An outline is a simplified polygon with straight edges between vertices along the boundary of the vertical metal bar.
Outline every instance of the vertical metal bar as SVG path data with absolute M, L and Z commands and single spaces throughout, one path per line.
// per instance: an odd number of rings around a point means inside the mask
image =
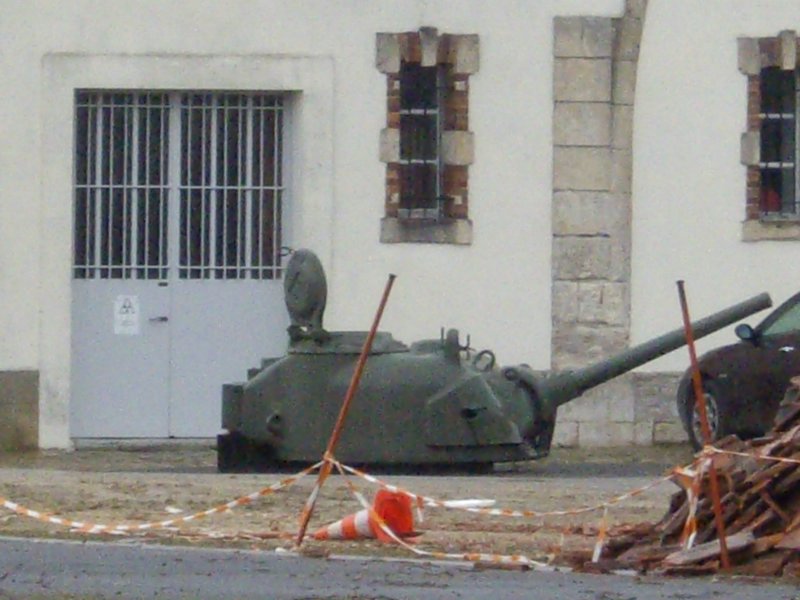
M 210 225 L 209 240 L 210 250 L 209 255 L 211 267 L 209 271 L 208 279 L 213 279 L 216 275 L 215 268 L 217 265 L 217 254 L 219 243 L 216 230 L 217 220 L 216 212 L 218 195 L 220 194 L 217 175 L 218 171 L 219 150 L 218 139 L 218 121 L 219 117 L 218 108 L 218 95 L 214 94 L 209 97 L 211 104 L 211 131 L 210 154 L 211 159 L 210 172 L 211 177 L 209 193 L 210 197 L 209 202 L 209 207 L 210 211 L 209 218 Z
M 95 176 L 95 191 L 94 195 L 95 203 L 94 225 L 95 233 L 95 255 L 94 259 L 95 265 L 95 273 L 96 277 L 102 277 L 103 260 L 102 255 L 102 190 L 103 130 L 103 120 L 102 116 L 103 98 L 102 94 L 98 94 L 97 98 L 96 117 L 96 132 L 95 136 L 96 142 L 95 147 L 96 151 Z
M 276 172 L 276 176 L 275 180 L 276 184 L 282 187 L 283 176 L 282 149 L 283 149 L 285 113 L 282 97 L 276 97 L 273 105 L 276 116 L 276 159 L 275 164 Z
M 87 100 L 86 107 L 87 112 L 86 121 L 86 174 L 85 204 L 86 208 L 85 223 L 85 238 L 84 243 L 86 268 L 83 272 L 88 279 L 94 276 L 94 266 L 95 258 L 92 254 L 91 250 L 93 247 L 94 241 L 93 237 L 95 224 L 93 218 L 94 212 L 90 207 L 94 199 L 94 192 L 92 188 L 92 165 L 96 159 L 93 155 L 94 150 L 92 142 L 92 133 L 94 129 L 92 102 L 91 98 L 87 93 L 86 100 Z
M 165 215 L 169 216 L 168 209 L 165 205 L 170 199 L 164 195 L 165 159 L 165 148 L 169 149 L 168 134 L 166 130 L 165 115 L 169 109 L 164 106 L 163 97 L 159 97 L 159 103 L 157 113 L 158 123 L 153 126 L 158 126 L 158 140 L 155 148 L 148 144 L 151 152 L 157 152 L 158 177 L 154 187 L 156 191 L 156 205 L 158 217 L 157 222 L 157 228 L 153 232 L 157 238 L 155 245 L 157 256 L 157 275 L 160 280 L 163 276 L 162 267 L 166 257 L 169 262 L 170 253 L 167 244 L 169 239 L 165 237 L 165 227 L 169 227 L 165 220 Z
M 109 166 L 108 179 L 106 183 L 106 189 L 108 196 L 108 253 L 109 277 L 114 279 L 114 268 L 115 264 L 114 249 L 115 242 L 114 235 L 114 225 L 113 220 L 115 211 L 114 178 L 114 124 L 116 101 L 113 94 L 109 94 L 109 120 L 108 127 L 107 146 Z
M 180 153 L 179 135 L 180 129 L 180 117 L 179 110 L 174 106 L 178 101 L 177 94 L 161 96 L 160 125 L 160 159 L 159 163 L 160 169 L 159 185 L 160 223 L 159 232 L 162 270 L 167 270 L 159 274 L 159 278 L 171 279 L 175 277 L 178 269 L 171 266 L 178 264 L 177 253 L 177 248 L 170 248 L 171 240 L 177 241 L 175 233 L 170 231 L 173 224 L 177 222 L 177 211 L 175 206 L 173 188 L 179 184 L 179 173 L 171 164 L 172 157 L 178 157 Z M 173 137 L 172 132 L 177 130 L 177 135 Z
M 251 221 L 253 217 L 252 204 L 252 200 L 254 187 L 253 172 L 253 146 L 254 142 L 253 133 L 254 122 L 256 111 L 254 99 L 252 95 L 247 97 L 247 111 L 245 141 L 245 184 L 246 188 L 245 192 L 244 223 L 245 242 L 243 252 L 243 266 L 245 269 L 243 272 L 243 278 L 247 279 L 252 277 L 252 269 L 249 277 L 247 268 L 252 266 L 252 225 Z
M 443 123 L 442 122 L 442 105 L 444 101 L 446 82 L 444 68 L 441 64 L 436 67 L 436 122 L 435 169 L 435 189 L 434 208 L 440 211 L 439 199 L 442 195 L 442 168 L 441 151 Z
M 166 170 L 167 176 L 162 187 L 166 196 L 166 200 L 163 204 L 166 209 L 166 225 L 163 229 L 166 236 L 167 255 L 172 257 L 171 264 L 175 266 L 169 269 L 169 278 L 171 283 L 181 279 L 180 274 L 181 269 L 179 248 L 180 242 L 180 209 L 182 153 L 181 141 L 182 119 L 188 116 L 182 109 L 181 93 L 169 93 L 169 99 L 166 125 L 169 151 L 166 156 L 167 166 Z
M 165 180 L 171 185 L 171 157 L 177 152 L 172 146 L 170 116 L 173 109 L 173 99 L 170 94 L 165 105 L 164 97 L 159 98 L 160 104 L 158 112 L 158 157 L 157 161 L 159 172 L 156 184 L 157 193 L 158 227 L 155 233 L 158 237 L 156 246 L 158 250 L 159 278 L 163 277 L 161 266 L 165 262 L 170 263 L 175 260 L 175 256 L 170 247 L 171 239 L 169 232 L 170 221 L 176 217 L 171 211 L 169 204 L 171 200 L 168 187 L 165 193 Z M 171 277 L 171 272 L 167 272 L 167 277 Z
M 272 169 L 273 173 L 272 214 L 271 229 L 272 229 L 270 237 L 272 248 L 271 256 L 272 260 L 269 266 L 274 274 L 280 252 L 279 245 L 279 218 L 281 194 L 280 183 L 282 176 L 280 165 L 282 154 L 281 141 L 282 139 L 281 132 L 283 124 L 283 116 L 282 111 L 276 105 L 274 108 L 273 131 L 273 149 L 272 153 L 273 161 Z
M 192 104 L 191 119 L 194 124 L 191 128 L 195 146 L 198 150 L 197 155 L 193 157 L 195 164 L 194 168 L 195 174 L 190 170 L 187 175 L 187 184 L 190 190 L 188 199 L 191 210 L 191 217 L 187 225 L 187 239 L 191 240 L 193 252 L 192 267 L 199 269 L 198 273 L 202 278 L 203 248 L 202 215 L 203 209 L 203 147 L 205 140 L 203 128 L 204 103 L 201 98 L 199 102 L 193 100 Z
M 131 128 L 131 209 L 131 246 L 132 252 L 133 278 L 140 279 L 144 272 L 141 267 L 141 254 L 139 246 L 138 217 L 140 200 L 139 179 L 139 154 L 140 150 L 139 143 L 139 110 L 141 99 L 141 94 L 135 93 L 133 97 Z
M 158 231 L 161 262 L 167 262 L 170 267 L 166 275 L 170 280 L 175 274 L 178 265 L 177 244 L 175 238 L 171 233 L 171 226 L 176 222 L 179 216 L 176 210 L 173 188 L 179 181 L 179 165 L 174 164 L 180 159 L 180 139 L 173 136 L 175 123 L 180 123 L 176 94 L 169 94 L 161 98 L 162 104 L 159 113 L 159 176 L 158 181 L 159 227 Z
M 241 152 L 242 132 L 241 128 L 242 122 L 241 118 L 242 112 L 242 99 L 241 95 L 236 95 L 235 109 L 232 118 L 237 122 L 234 158 L 236 180 L 233 185 L 235 189 L 235 205 L 231 215 L 233 220 L 234 232 L 234 237 L 233 241 L 234 249 L 234 266 L 233 277 L 238 279 L 239 269 L 240 250 L 239 245 L 239 224 L 240 210 L 241 188 Z
M 794 154 L 794 149 L 796 142 L 796 136 L 793 126 L 794 115 L 787 112 L 784 97 L 781 98 L 780 112 L 777 121 L 780 128 L 780 147 L 778 159 L 780 162 L 781 184 L 781 213 L 794 213 L 796 183 L 795 178 L 796 160 Z M 786 180 L 787 176 L 792 178 L 790 184 Z
M 199 232 L 200 240 L 200 277 L 204 279 L 208 276 L 207 244 L 206 240 L 208 228 L 208 204 L 210 203 L 208 187 L 207 183 L 209 179 L 208 175 L 208 151 L 209 137 L 207 129 L 208 123 L 208 102 L 204 101 L 201 105 L 201 157 L 202 165 L 199 184 L 200 188 L 200 228 Z
M 696 405 L 700 414 L 702 431 L 705 445 L 709 445 L 712 441 L 710 429 L 707 418 L 706 406 L 694 343 L 694 335 L 689 314 L 684 287 L 684 282 L 681 280 L 677 282 L 687 344 L 690 356 L 690 360 L 692 367 L 692 378 L 694 389 Z M 722 569 L 730 569 L 730 559 L 728 551 L 724 520 L 722 510 L 718 481 L 715 464 L 715 455 L 709 456 L 709 474 L 710 492 L 714 513 L 715 521 L 720 547 L 720 556 Z
M 246 146 L 247 138 L 247 107 L 248 97 L 243 95 L 239 97 L 238 108 L 238 136 L 237 145 L 238 151 L 237 161 L 238 165 L 237 170 L 237 201 L 236 254 L 237 260 L 236 279 L 243 278 L 246 274 L 244 260 L 246 246 L 242 238 L 244 232 L 246 236 L 246 229 L 243 229 L 244 225 L 243 205 L 246 200 L 246 192 L 244 188 L 246 184 L 246 162 L 247 150 Z
M 256 263 L 258 266 L 259 279 L 263 278 L 266 273 L 266 266 L 264 263 L 264 232 L 265 206 L 265 195 L 266 191 L 265 182 L 265 156 L 267 128 L 267 116 L 271 113 L 262 101 L 261 111 L 259 143 L 260 147 L 258 168 L 259 176 L 259 182 L 257 200 L 258 207 L 257 216 L 258 222 L 256 223 L 257 251 Z
M 191 278 L 191 268 L 192 264 L 190 216 L 191 208 L 191 148 L 192 132 L 193 102 L 190 93 L 185 93 L 180 95 L 181 99 L 179 109 L 181 117 L 181 147 L 178 153 L 181 157 L 181 166 L 178 176 L 178 218 L 181 222 L 186 235 L 182 242 L 179 235 L 179 242 L 183 247 L 177 257 L 178 263 L 179 279 L 186 279 Z
M 130 196 L 128 159 L 130 155 L 129 147 L 130 141 L 129 136 L 130 116 L 131 106 L 126 98 L 124 103 L 123 122 L 123 150 L 122 155 L 123 163 L 122 186 L 122 194 L 123 212 L 122 219 L 123 223 L 122 228 L 122 261 L 123 265 L 122 278 L 127 280 L 130 276 L 130 250 L 128 244 L 130 240 L 129 230 L 130 222 L 130 213 L 129 206 Z
M 223 181 L 222 186 L 223 192 L 222 207 L 223 211 L 222 218 L 222 250 L 223 278 L 227 278 L 228 272 L 228 242 L 227 238 L 228 230 L 228 185 L 229 181 L 228 176 L 228 144 L 229 140 L 228 123 L 228 98 L 223 96 L 223 163 Z
M 144 115 L 144 176 L 143 183 L 144 205 L 144 226 L 143 263 L 146 267 L 145 272 L 145 279 L 150 278 L 150 245 L 151 241 L 150 218 L 150 157 L 151 147 L 150 143 L 151 109 L 149 98 L 146 101 Z M 159 256 L 159 267 L 161 261 Z
M 214 275 L 213 267 L 215 244 L 212 233 L 213 221 L 213 205 L 215 201 L 215 195 L 212 182 L 216 180 L 214 173 L 215 165 L 214 146 L 213 141 L 215 122 L 213 100 L 213 95 L 205 95 L 202 100 L 203 110 L 203 152 L 204 170 L 202 180 L 202 190 L 201 240 L 202 256 L 200 277 L 204 279 L 212 279 Z
M 193 131 L 192 132 L 194 114 L 196 109 L 192 96 L 188 93 L 183 95 L 184 100 L 181 114 L 184 121 L 181 129 L 186 131 L 186 146 L 185 171 L 181 176 L 179 187 L 180 205 L 184 212 L 183 226 L 185 231 L 184 251 L 185 263 L 180 266 L 187 280 L 192 278 L 192 268 L 195 264 L 193 253 L 193 242 L 192 237 L 194 233 L 191 228 L 193 207 L 192 202 L 192 163 L 191 159 Z

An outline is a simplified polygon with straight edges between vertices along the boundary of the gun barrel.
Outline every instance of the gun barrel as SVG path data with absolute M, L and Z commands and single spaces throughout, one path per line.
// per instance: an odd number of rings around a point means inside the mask
M 682 327 L 631 348 L 603 361 L 581 369 L 559 373 L 538 382 L 538 391 L 542 399 L 554 408 L 578 397 L 586 391 L 681 347 L 686 345 L 685 329 Z M 770 296 L 765 292 L 692 323 L 694 338 L 699 339 L 773 305 Z

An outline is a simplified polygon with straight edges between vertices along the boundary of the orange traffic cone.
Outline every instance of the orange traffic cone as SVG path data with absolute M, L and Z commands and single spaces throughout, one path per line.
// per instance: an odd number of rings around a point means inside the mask
M 376 494 L 373 504 L 373 509 L 380 517 L 388 528 L 398 537 L 412 537 L 418 535 L 414 530 L 412 506 L 411 498 L 405 494 L 391 491 L 381 488 Z M 393 541 L 389 535 L 376 525 L 376 534 L 379 540 L 386 542 Z
M 352 540 L 377 537 L 375 531 L 379 529 L 370 515 L 369 510 L 363 509 L 335 522 L 321 528 L 314 533 L 314 539 L 321 540 Z
M 392 530 L 398 537 L 412 537 L 418 535 L 413 529 L 413 520 L 412 505 L 410 497 L 404 494 L 381 489 L 377 493 L 371 510 L 364 509 L 343 518 L 316 531 L 313 537 L 318 540 L 351 540 L 371 538 L 375 538 L 385 542 L 393 541 L 391 537 L 381 528 L 374 516 L 378 516 L 388 528 Z

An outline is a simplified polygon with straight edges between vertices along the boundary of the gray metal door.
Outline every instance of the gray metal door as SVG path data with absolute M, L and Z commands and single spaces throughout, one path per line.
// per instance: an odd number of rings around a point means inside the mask
M 72 437 L 207 437 L 217 434 L 220 424 L 220 390 L 223 382 L 243 379 L 247 368 L 256 365 L 262 357 L 284 351 L 286 319 L 281 287 L 281 217 L 283 209 L 282 162 L 283 116 L 282 98 L 266 94 L 81 92 L 77 95 L 71 428 Z

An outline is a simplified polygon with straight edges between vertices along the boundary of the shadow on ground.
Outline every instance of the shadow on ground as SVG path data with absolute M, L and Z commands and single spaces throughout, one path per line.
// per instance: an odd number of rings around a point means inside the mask
M 209 473 L 216 473 L 216 450 L 212 441 L 190 443 L 112 444 L 69 451 L 34 451 L 14 453 L 0 453 L 0 468 L 14 468 L 98 472 Z M 579 477 L 583 476 L 602 477 L 636 477 L 657 476 L 677 465 L 692 462 L 693 454 L 688 444 L 671 444 L 648 447 L 620 447 L 583 449 L 565 448 L 554 448 L 549 457 L 536 461 L 496 464 L 492 472 L 495 476 Z M 461 469 L 421 469 L 385 468 L 373 465 L 367 468 L 368 472 L 381 473 L 479 475 L 484 473 Z M 291 465 L 281 471 L 295 472 L 299 465 Z

